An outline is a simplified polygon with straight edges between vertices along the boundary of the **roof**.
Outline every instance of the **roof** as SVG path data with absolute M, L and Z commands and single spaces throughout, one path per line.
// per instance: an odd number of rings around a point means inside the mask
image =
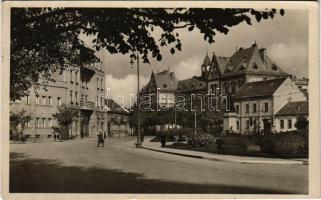
M 148 92 L 148 91 L 150 88 L 151 82 L 155 80 L 156 87 L 160 89 L 162 91 L 176 91 L 178 84 L 178 80 L 175 76 L 175 73 L 167 70 L 164 70 L 164 71 L 157 73 L 152 72 L 150 81 L 149 82 L 149 83 L 142 88 L 141 92 Z
M 240 89 L 234 96 L 235 99 L 240 98 L 253 97 L 266 96 L 270 96 L 274 94 L 274 93 L 287 78 L 285 77 L 283 78 L 273 79 L 261 81 L 254 82 L 250 82 L 243 85 Z
M 245 49 L 241 48 L 231 56 L 224 70 L 224 76 L 230 76 L 247 73 L 257 74 L 278 75 L 288 75 L 281 68 L 266 55 L 266 50 L 263 48 L 259 49 L 256 44 L 254 44 L 250 47 Z
M 207 55 L 209 54 L 207 54 L 204 60 L 203 65 L 208 66 L 211 64 L 211 61 L 209 56 Z
M 229 62 L 230 58 L 230 57 L 217 56 L 217 60 L 221 71 L 223 73 L 225 69 L 225 68 Z
M 122 114 L 129 114 L 129 111 L 122 107 L 113 100 L 111 99 L 105 99 L 105 104 L 107 107 L 107 112 Z
M 207 88 L 206 82 L 201 79 L 201 77 L 197 77 L 195 76 L 193 77 L 188 79 L 182 80 L 178 82 L 178 86 L 177 91 L 178 93 L 183 92 L 188 92 L 198 90 L 202 90 Z
M 308 101 L 300 101 L 298 102 L 289 102 L 280 109 L 276 114 L 277 115 L 306 115 L 310 112 L 309 111 Z

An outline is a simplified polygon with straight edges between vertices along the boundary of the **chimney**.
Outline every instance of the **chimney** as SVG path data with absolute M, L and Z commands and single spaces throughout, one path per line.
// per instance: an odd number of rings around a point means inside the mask
M 261 48 L 259 51 L 261 59 L 262 59 L 263 63 L 265 63 L 266 57 L 266 49 L 265 48 Z

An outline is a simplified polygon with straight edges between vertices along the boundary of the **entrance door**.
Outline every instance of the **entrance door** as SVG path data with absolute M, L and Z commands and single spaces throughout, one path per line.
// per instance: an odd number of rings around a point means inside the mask
M 264 133 L 271 133 L 271 127 L 272 127 L 271 123 L 269 119 L 263 119 Z
M 91 113 L 92 112 L 88 112 L 82 111 L 81 114 L 81 137 L 88 137 L 89 135 L 89 121 Z

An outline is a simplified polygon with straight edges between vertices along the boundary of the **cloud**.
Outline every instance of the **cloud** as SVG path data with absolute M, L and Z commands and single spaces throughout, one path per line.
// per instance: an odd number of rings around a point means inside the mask
M 180 80 L 181 80 L 193 77 L 194 76 L 199 76 L 201 73 L 201 64 L 205 56 L 195 55 L 194 56 L 185 60 L 184 60 L 173 66 L 176 78 L 177 78 Z
M 105 76 L 107 77 L 106 78 L 107 98 L 113 99 L 122 106 L 129 107 L 135 103 L 136 102 L 137 86 L 137 76 L 132 74 L 127 75 L 123 78 L 116 78 L 109 74 Z M 149 80 L 150 79 L 143 76 L 140 76 L 140 89 L 145 85 L 146 85 Z
M 292 42 L 290 43 L 274 43 L 270 46 L 268 48 L 268 55 L 288 73 L 296 75 L 300 77 L 304 76 L 308 76 L 308 49 L 307 44 L 305 44 Z

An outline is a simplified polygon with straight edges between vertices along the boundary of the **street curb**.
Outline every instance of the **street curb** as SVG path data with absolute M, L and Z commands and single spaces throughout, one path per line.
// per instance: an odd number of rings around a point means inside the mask
M 295 165 L 308 165 L 308 162 L 306 161 L 290 161 L 286 162 L 270 161 L 254 161 L 256 160 L 250 161 L 245 161 L 235 160 L 220 158 L 215 158 L 200 156 L 187 154 L 181 153 L 172 152 L 161 150 L 145 147 L 141 147 L 144 149 L 170 154 L 175 155 L 187 157 L 202 159 L 210 160 L 215 161 L 227 162 L 245 164 L 276 164 Z
M 187 154 L 179 153 L 171 152 L 160 150 L 155 149 L 146 147 L 141 147 L 141 148 L 154 151 L 159 152 L 170 154 L 182 156 L 187 157 L 202 159 L 204 159 L 204 158 L 203 156 L 199 156 Z

